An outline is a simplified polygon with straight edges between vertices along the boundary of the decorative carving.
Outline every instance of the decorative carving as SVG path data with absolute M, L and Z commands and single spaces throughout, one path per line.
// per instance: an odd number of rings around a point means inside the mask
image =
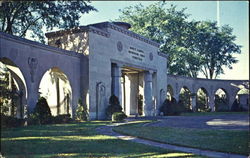
M 35 71 L 37 67 L 38 61 L 36 58 L 29 57 L 28 59 L 28 63 L 30 68 L 31 82 L 33 83 L 34 81 L 34 77 Z
M 123 46 L 121 41 L 118 41 L 117 44 L 117 49 L 120 53 L 123 49 Z
M 97 101 L 96 106 L 97 104 L 96 109 L 96 119 L 98 119 L 98 114 L 99 116 L 98 112 L 99 114 L 99 109 L 103 109 L 104 106 L 105 108 L 106 90 L 105 86 L 102 82 L 98 82 L 96 86 L 97 86 L 96 92 L 97 94 Z

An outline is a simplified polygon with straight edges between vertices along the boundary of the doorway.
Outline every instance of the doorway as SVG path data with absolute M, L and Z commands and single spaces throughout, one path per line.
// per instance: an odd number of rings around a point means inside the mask
M 124 112 L 125 112 L 127 116 L 135 116 L 142 115 L 143 113 L 143 106 L 144 90 L 143 86 L 144 78 L 144 70 L 139 69 L 135 68 L 127 67 L 123 67 L 122 70 L 122 77 L 121 82 L 122 86 L 122 105 L 121 103 Z

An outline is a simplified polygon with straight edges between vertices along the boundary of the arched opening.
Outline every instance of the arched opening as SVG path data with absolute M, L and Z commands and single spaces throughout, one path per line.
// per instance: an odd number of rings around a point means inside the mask
M 179 99 L 179 105 L 185 109 L 183 110 L 187 112 L 192 111 L 191 95 L 191 91 L 186 87 L 185 86 L 180 90 Z
M 172 100 L 173 96 L 173 91 L 174 93 L 172 86 L 171 85 L 167 85 L 167 98 L 168 100 Z
M 246 88 L 242 86 L 241 88 L 240 86 L 240 90 L 237 92 L 235 100 L 231 108 L 231 111 L 248 111 L 249 109 L 249 89 Z
M 55 67 L 52 68 L 46 71 L 41 80 L 39 86 L 39 93 L 40 97 L 44 97 L 47 101 L 51 111 L 52 115 L 69 114 L 72 116 L 72 109 L 71 105 L 72 95 L 72 90 L 70 84 L 70 83 L 67 77 L 59 68 Z
M 230 110 L 229 107 L 229 100 L 227 92 L 224 89 L 220 88 L 215 92 L 215 111 L 220 112 L 225 112 Z
M 18 118 L 26 118 L 27 116 L 27 88 L 24 77 L 21 71 L 17 65 L 9 59 L 7 58 L 0 58 L 0 85 L 1 93 L 0 98 L 1 114 L 10 116 Z
M 196 111 L 201 112 L 205 112 L 210 111 L 210 108 L 208 104 L 209 96 L 208 98 L 208 93 L 206 89 L 202 87 L 203 88 L 199 88 L 196 94 Z

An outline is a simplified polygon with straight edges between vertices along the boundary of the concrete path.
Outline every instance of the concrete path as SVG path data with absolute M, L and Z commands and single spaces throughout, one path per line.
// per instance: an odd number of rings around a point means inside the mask
M 158 117 L 159 122 L 154 122 L 148 126 L 177 127 L 189 128 L 206 129 L 216 129 L 214 130 L 221 129 L 240 130 L 249 130 L 249 115 L 247 114 L 224 114 L 224 115 L 204 116 L 172 116 Z
M 134 142 L 152 146 L 157 147 L 163 148 L 165 149 L 179 151 L 187 153 L 192 153 L 196 155 L 200 155 L 215 158 L 247 158 L 247 156 L 240 155 L 236 154 L 231 154 L 219 152 L 204 150 L 193 148 L 177 146 L 163 143 L 160 143 L 152 141 L 139 138 L 132 136 L 123 135 L 115 132 L 112 129 L 113 127 L 125 124 L 127 123 L 117 123 L 109 125 L 105 126 L 98 127 L 97 130 L 100 134 L 117 137 L 118 139 L 127 140 Z

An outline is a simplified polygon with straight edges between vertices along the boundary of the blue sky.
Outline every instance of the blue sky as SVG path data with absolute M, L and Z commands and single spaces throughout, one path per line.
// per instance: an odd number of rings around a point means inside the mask
M 234 30 L 233 34 L 237 36 L 236 43 L 243 46 L 242 49 L 242 53 L 239 55 L 235 55 L 239 61 L 238 63 L 233 65 L 233 70 L 225 69 L 225 74 L 218 77 L 221 79 L 249 79 L 249 17 L 249 11 L 248 13 L 249 5 L 249 1 L 220 1 L 220 21 L 221 25 L 229 24 Z M 157 1 L 93 1 L 92 4 L 94 7 L 98 9 L 98 12 L 91 12 L 88 14 L 82 16 L 81 21 L 81 25 L 85 25 L 95 23 L 112 20 L 113 21 L 118 18 L 121 14 L 118 10 L 129 6 L 141 3 L 145 6 L 149 5 Z M 189 18 L 191 20 L 208 20 L 215 21 L 217 18 L 217 2 L 215 1 L 166 1 L 170 4 L 175 4 L 179 9 L 183 8 L 187 8 L 185 13 L 191 14 Z

